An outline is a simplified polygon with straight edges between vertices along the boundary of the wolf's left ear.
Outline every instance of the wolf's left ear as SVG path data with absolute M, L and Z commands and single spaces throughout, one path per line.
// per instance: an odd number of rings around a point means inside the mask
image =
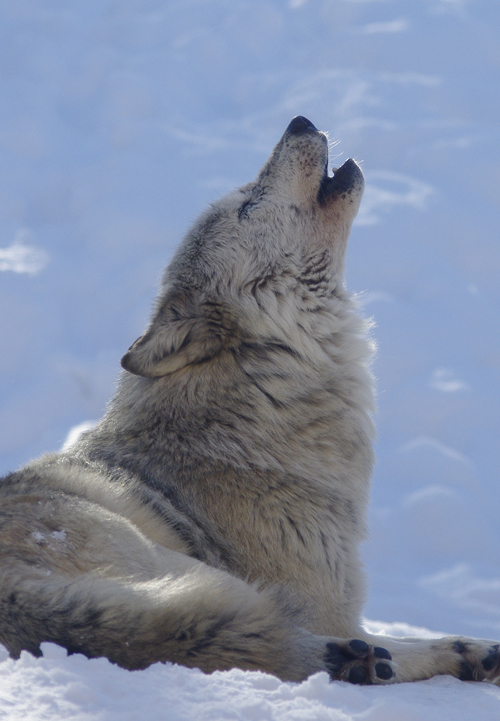
M 217 355 L 224 347 L 228 347 L 234 334 L 233 324 L 227 313 L 218 303 L 206 301 L 195 305 L 184 298 L 166 298 L 158 309 L 149 328 L 140 338 L 135 341 L 121 360 L 121 364 L 124 369 L 136 375 L 153 378 L 170 374 L 190 364 L 201 363 Z

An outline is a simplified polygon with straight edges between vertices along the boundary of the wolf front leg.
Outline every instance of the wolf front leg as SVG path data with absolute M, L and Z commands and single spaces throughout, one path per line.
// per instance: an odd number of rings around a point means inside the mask
M 399 639 L 371 636 L 361 631 L 358 638 L 344 639 L 313 634 L 301 628 L 295 611 L 287 608 L 286 595 L 275 588 L 260 591 L 236 577 L 179 553 L 156 547 L 159 556 L 154 575 L 148 578 L 126 575 L 118 576 L 103 567 L 70 579 L 55 571 L 49 576 L 35 568 L 11 566 L 2 579 L 0 605 L 0 639 L 16 657 L 23 648 L 39 655 L 39 643 L 53 641 L 73 652 L 80 652 L 89 657 L 106 657 L 124 668 L 141 669 L 155 662 L 174 662 L 208 672 L 236 668 L 268 672 L 286 681 L 301 681 L 317 671 L 327 671 L 331 678 L 362 684 L 415 681 L 446 673 L 464 680 L 483 680 L 498 682 L 500 675 L 500 646 L 494 642 L 454 637 L 438 639 Z M 164 572 L 157 573 L 160 564 Z
M 500 644 L 493 641 L 452 636 L 435 639 L 423 639 L 413 638 L 401 639 L 374 636 L 370 637 L 362 636 L 374 644 L 381 643 L 389 654 L 394 675 L 381 681 L 393 683 L 422 680 L 438 675 L 450 675 L 465 681 L 487 681 L 500 684 Z
M 142 669 L 155 662 L 172 662 L 209 672 L 236 667 L 247 670 L 263 670 L 288 681 L 301 681 L 313 673 L 328 669 L 328 638 L 312 634 L 297 627 L 292 615 L 280 606 L 273 591 L 260 592 L 243 581 L 181 554 L 161 549 L 162 560 L 170 561 L 171 571 L 149 579 L 111 575 L 108 569 L 94 570 L 72 578 L 54 571 L 49 575 L 36 568 L 16 565 L 3 575 L 0 597 L 0 642 L 6 645 L 12 656 L 18 657 L 23 648 L 40 656 L 40 642 L 54 642 L 64 647 L 71 653 L 82 653 L 88 657 L 106 657 L 126 669 Z

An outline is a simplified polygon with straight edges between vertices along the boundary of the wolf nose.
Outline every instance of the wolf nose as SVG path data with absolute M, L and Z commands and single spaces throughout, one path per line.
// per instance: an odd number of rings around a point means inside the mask
M 308 131 L 317 131 L 317 129 L 312 122 L 303 116 L 300 115 L 293 118 L 287 128 L 287 132 L 291 134 L 296 134 Z

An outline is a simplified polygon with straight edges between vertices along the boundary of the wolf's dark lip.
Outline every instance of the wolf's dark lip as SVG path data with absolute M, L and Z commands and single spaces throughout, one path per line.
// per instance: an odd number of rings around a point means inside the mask
M 333 195 L 337 195 L 348 192 L 356 185 L 363 182 L 363 178 L 362 171 L 354 160 L 349 157 L 339 168 L 335 170 L 333 176 L 329 177 L 326 171 L 321 183 L 318 195 L 318 200 L 321 204 L 326 202 L 328 198 Z

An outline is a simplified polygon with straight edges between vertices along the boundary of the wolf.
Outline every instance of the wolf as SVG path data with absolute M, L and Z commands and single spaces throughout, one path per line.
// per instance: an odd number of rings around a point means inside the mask
M 371 637 L 359 624 L 365 587 L 358 549 L 364 538 L 372 462 L 374 391 L 370 365 L 373 349 L 367 324 L 345 287 L 343 276 L 346 245 L 365 185 L 360 167 L 351 158 L 329 175 L 327 136 L 301 115 L 292 120 L 256 179 L 214 203 L 191 228 L 165 272 L 150 324 L 124 356 L 118 389 L 103 419 L 66 451 L 48 454 L 5 477 L 0 485 L 0 641 L 16 659 L 24 649 L 40 657 L 40 642 L 53 642 L 90 658 L 103 656 L 126 669 L 142 669 L 155 662 L 171 662 L 208 671 L 236 668 L 268 672 L 285 681 L 298 682 L 321 670 L 333 678 L 360 684 L 412 681 L 446 673 L 465 680 L 497 680 L 500 676 L 499 643 L 456 637 L 426 640 Z

